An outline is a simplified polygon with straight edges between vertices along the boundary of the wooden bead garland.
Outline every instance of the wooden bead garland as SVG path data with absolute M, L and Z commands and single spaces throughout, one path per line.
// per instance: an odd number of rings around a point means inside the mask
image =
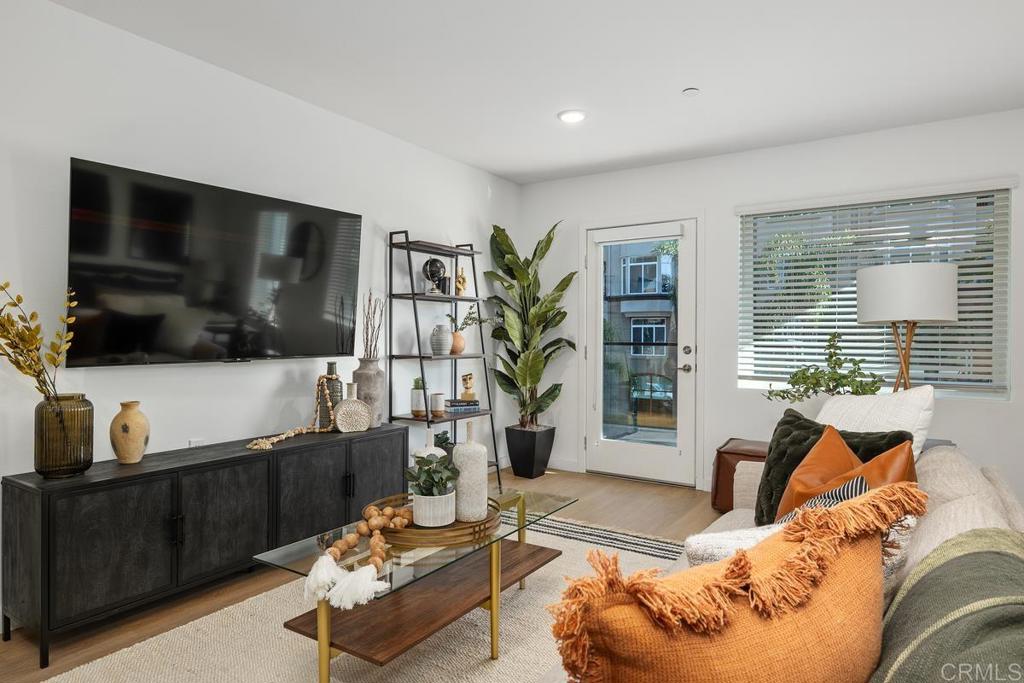
M 312 421 L 309 426 L 292 428 L 281 434 L 271 437 L 261 437 L 250 442 L 246 447 L 252 450 L 270 450 L 275 444 L 298 435 L 309 433 L 324 433 L 334 431 L 334 427 L 320 428 L 318 426 L 320 405 L 322 399 L 327 406 L 332 426 L 335 422 L 335 407 L 331 399 L 327 383 L 330 380 L 340 380 L 340 375 L 322 375 L 318 377 L 315 392 L 315 402 Z

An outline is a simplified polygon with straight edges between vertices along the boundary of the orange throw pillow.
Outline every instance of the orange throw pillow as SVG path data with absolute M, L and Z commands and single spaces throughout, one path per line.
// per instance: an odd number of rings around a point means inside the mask
M 903 516 L 924 514 L 926 495 L 910 482 L 879 488 L 834 507 L 800 510 L 793 522 L 752 548 L 720 562 L 698 566 L 662 578 L 657 570 L 642 570 L 630 576 L 622 575 L 616 558 L 593 551 L 588 557 L 597 575 L 572 580 L 560 603 L 549 608 L 555 617 L 553 631 L 570 681 L 589 683 L 750 683 L 818 683 L 825 681 L 860 683 L 869 679 L 877 664 L 882 644 L 882 538 Z
M 793 472 L 781 497 L 776 517 L 776 521 L 815 496 L 835 488 L 856 477 L 863 476 L 871 489 L 903 481 L 917 482 L 911 441 L 907 441 L 877 456 L 866 463 L 862 462 L 847 445 L 834 427 L 827 426 L 819 440 Z

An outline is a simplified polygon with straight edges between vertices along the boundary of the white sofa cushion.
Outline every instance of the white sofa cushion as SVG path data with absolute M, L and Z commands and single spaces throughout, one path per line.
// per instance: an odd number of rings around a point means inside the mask
M 903 564 L 896 576 L 896 586 L 900 585 L 920 562 L 937 547 L 947 540 L 967 531 L 983 528 L 1010 528 L 999 501 L 984 494 L 972 494 L 936 505 L 929 499 L 927 514 L 919 518 L 907 544 L 903 548 Z
M 995 490 L 1009 526 L 1016 531 L 1024 533 L 1024 507 L 1014 495 L 1010 486 L 997 467 L 984 467 L 980 470 Z
M 752 527 L 714 532 L 704 532 L 692 535 L 685 540 L 685 553 L 689 566 L 697 566 L 716 562 L 731 556 L 738 550 L 750 548 L 782 529 L 783 524 L 772 524 L 758 527 Z
M 919 486 L 929 495 L 928 506 L 929 510 L 949 502 L 972 495 L 978 495 L 993 500 L 998 499 L 998 494 L 992 485 L 979 468 L 956 446 L 938 446 L 927 450 L 916 464 L 916 469 Z
M 831 425 L 838 429 L 859 432 L 886 432 L 904 429 L 913 435 L 913 449 L 915 457 L 920 455 L 928 435 L 934 412 L 934 388 L 929 384 L 893 393 L 867 396 L 841 395 L 829 397 L 815 419 L 819 423 Z

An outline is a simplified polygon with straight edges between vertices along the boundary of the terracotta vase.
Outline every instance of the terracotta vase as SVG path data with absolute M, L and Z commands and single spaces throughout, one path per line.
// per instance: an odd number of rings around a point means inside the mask
M 456 331 L 452 333 L 452 343 L 450 351 L 450 355 L 459 355 L 465 350 L 466 344 L 465 338 L 461 332 Z
M 122 464 L 135 464 L 141 460 L 149 442 L 150 434 L 150 425 L 146 415 L 139 410 L 140 401 L 121 402 L 121 410 L 113 419 L 110 426 L 110 438 L 111 444 L 118 461 Z

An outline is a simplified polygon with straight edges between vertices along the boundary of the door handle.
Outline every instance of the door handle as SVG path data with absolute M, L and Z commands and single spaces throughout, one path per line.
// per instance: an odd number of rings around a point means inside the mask
M 679 366 L 679 370 L 685 373 L 690 373 L 693 369 L 692 365 L 688 364 L 685 364 L 680 367 Z
M 173 515 L 168 518 L 171 528 L 171 537 L 168 539 L 172 545 L 182 545 L 184 541 L 184 515 Z

